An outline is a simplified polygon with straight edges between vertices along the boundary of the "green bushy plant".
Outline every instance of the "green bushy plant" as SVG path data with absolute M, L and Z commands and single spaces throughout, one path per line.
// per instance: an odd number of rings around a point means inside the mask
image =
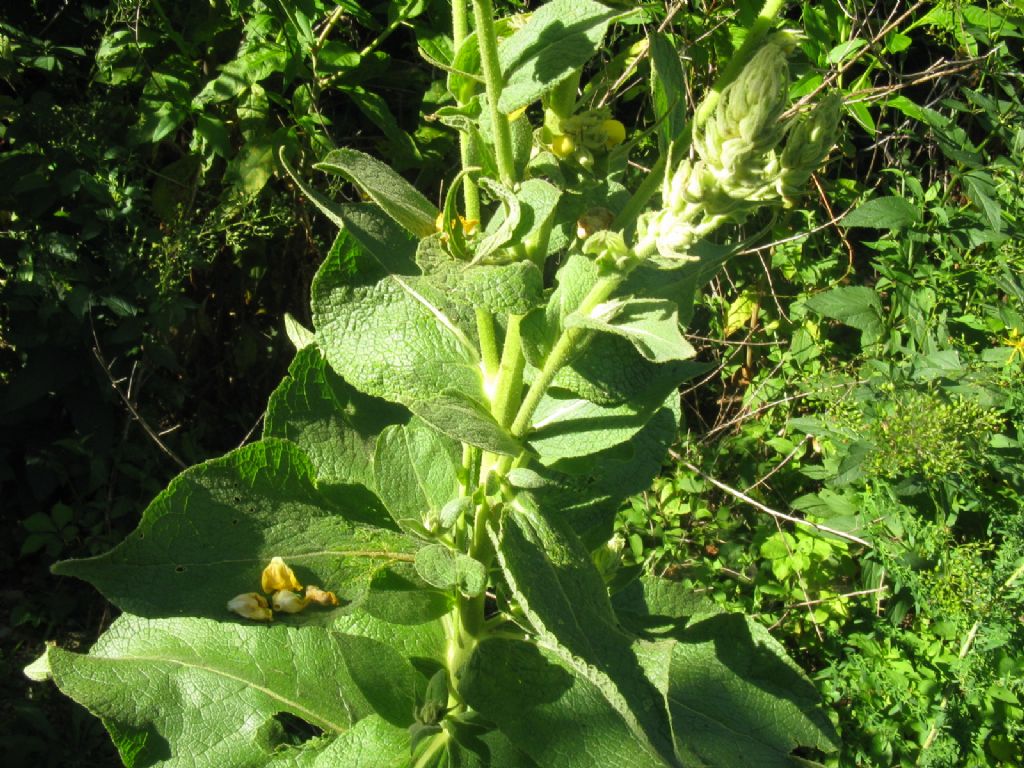
M 786 115 L 792 35 L 768 34 L 780 5 L 769 1 L 691 123 L 675 102 L 683 88 L 683 65 L 667 40 L 652 31 L 649 45 L 659 71 L 652 88 L 664 134 L 660 202 L 652 207 L 649 185 L 631 194 L 623 182 L 630 147 L 624 125 L 591 101 L 586 69 L 613 23 L 638 24 L 648 17 L 588 0 L 552 0 L 526 17 L 496 18 L 489 0 L 453 3 L 453 36 L 424 38 L 425 53 L 446 72 L 449 95 L 436 120 L 457 130 L 463 163 L 438 207 L 387 165 L 356 149 L 333 150 L 315 167 L 355 185 L 368 202 L 335 204 L 281 158 L 306 196 L 342 230 L 311 286 L 312 330 L 291 319 L 287 328 L 298 350 L 286 379 L 270 398 L 261 440 L 183 472 L 149 505 L 137 530 L 106 555 L 58 563 L 55 572 L 88 580 L 124 612 L 86 655 L 52 646 L 27 672 L 55 684 L 102 719 L 126 764 L 616 766 L 806 764 L 835 749 L 834 736 L 806 678 L 760 625 L 739 613 L 726 613 L 667 582 L 636 578 L 609 542 L 618 505 L 656 476 L 679 422 L 678 385 L 702 371 L 680 329 L 692 316 L 695 296 L 734 247 L 706 240 L 791 198 L 828 154 L 835 137 L 838 102 L 829 96 L 816 107 Z

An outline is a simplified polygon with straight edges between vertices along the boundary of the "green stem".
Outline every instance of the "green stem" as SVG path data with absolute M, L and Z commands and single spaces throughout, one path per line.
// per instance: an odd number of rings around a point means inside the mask
M 469 33 L 469 21 L 466 0 L 453 0 L 452 5 L 453 27 L 453 49 L 457 52 Z M 470 220 L 480 221 L 480 200 L 478 187 L 474 181 L 467 176 L 463 182 L 463 194 L 466 218 Z M 469 168 L 478 164 L 478 154 L 474 138 L 470 134 L 460 131 L 460 157 L 463 169 Z
M 499 367 L 497 389 L 492 404 L 492 413 L 500 425 L 507 427 L 512 423 L 522 395 L 523 373 L 525 366 L 520 329 L 522 315 L 510 315 Z
M 514 437 L 521 438 L 529 431 L 530 421 L 544 394 L 559 371 L 574 356 L 586 346 L 593 331 L 585 328 L 571 327 L 564 330 L 548 356 L 541 371 L 530 387 L 515 417 L 510 430 Z M 600 277 L 580 304 L 577 313 L 582 316 L 586 316 L 598 305 L 610 296 L 621 284 L 627 275 L 624 271 Z
M 513 158 L 511 130 L 507 116 L 498 109 L 503 84 L 503 80 L 498 56 L 497 40 L 493 24 L 494 12 L 491 0 L 473 0 L 474 18 L 481 56 L 481 63 L 489 105 L 497 163 L 501 181 L 509 185 L 515 182 L 515 170 Z
M 488 383 L 493 382 L 499 371 L 499 357 L 494 319 L 491 313 L 486 308 L 478 307 L 475 310 L 478 334 L 480 341 L 481 358 L 483 362 L 485 375 Z
M 416 3 L 410 0 L 398 13 L 394 20 L 369 44 L 365 48 L 359 52 L 359 56 L 363 57 L 367 56 L 377 49 L 401 24 L 405 22 L 416 4 Z

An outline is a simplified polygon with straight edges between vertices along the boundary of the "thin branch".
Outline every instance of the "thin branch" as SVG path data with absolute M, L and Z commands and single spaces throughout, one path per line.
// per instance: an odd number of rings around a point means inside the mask
M 681 455 L 674 451 L 670 451 L 671 457 L 693 472 L 700 475 L 714 486 L 738 499 L 775 518 L 784 520 L 847 540 L 869 548 L 873 547 L 868 541 L 848 533 L 820 524 L 815 523 L 774 510 L 740 491 L 725 484 L 704 472 L 692 463 L 685 461 Z
M 160 436 L 146 421 L 118 385 L 111 372 L 110 368 L 101 351 L 99 342 L 94 326 L 91 331 L 94 339 L 93 353 L 108 379 L 110 384 L 133 418 L 160 449 L 183 470 L 188 466 L 175 452 L 164 443 Z

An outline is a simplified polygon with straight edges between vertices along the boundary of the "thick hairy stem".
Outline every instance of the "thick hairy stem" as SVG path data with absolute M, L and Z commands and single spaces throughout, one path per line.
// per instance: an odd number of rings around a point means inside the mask
M 481 58 L 481 62 L 489 106 L 497 164 L 501 181 L 509 185 L 515 182 L 515 171 L 513 157 L 511 131 L 507 116 L 499 110 L 498 105 L 502 90 L 503 81 L 498 55 L 497 40 L 493 25 L 494 12 L 491 0 L 473 0 L 474 17 Z
M 497 391 L 492 402 L 492 413 L 497 421 L 504 427 L 510 426 L 518 408 L 522 394 L 522 378 L 525 365 L 520 332 L 521 315 L 508 316 L 506 333 L 499 370 Z
M 453 29 L 453 38 L 454 50 L 457 51 L 469 33 L 469 20 L 466 0 L 453 0 L 452 5 Z M 463 182 L 463 193 L 466 219 L 480 221 L 480 200 L 478 187 L 472 178 L 466 177 Z M 460 157 L 463 169 L 469 168 L 478 165 L 478 153 L 472 135 L 460 130 Z

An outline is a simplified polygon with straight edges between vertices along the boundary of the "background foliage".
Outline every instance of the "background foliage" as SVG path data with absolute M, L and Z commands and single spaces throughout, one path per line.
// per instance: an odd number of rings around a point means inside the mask
M 778 242 L 734 261 L 707 295 L 688 331 L 710 367 L 702 385 L 684 393 L 686 423 L 673 466 L 620 514 L 620 543 L 635 562 L 757 617 L 796 654 L 825 697 L 844 743 L 838 765 L 1016 765 L 1024 743 L 1024 576 L 1024 434 L 1024 281 L 1022 168 L 1021 15 L 1010 3 L 809 2 L 790 6 L 791 25 L 806 30 L 794 96 L 807 95 L 832 76 L 847 98 L 846 130 L 839 152 L 800 207 L 750 228 L 770 227 Z M 99 723 L 17 672 L 49 640 L 87 647 L 112 618 L 91 590 L 47 574 L 53 560 L 102 552 L 134 526 L 140 510 L 179 468 L 237 446 L 256 430 L 266 399 L 292 357 L 280 317 L 289 311 L 303 321 L 309 281 L 329 241 L 274 165 L 273 149 L 286 143 L 311 163 L 337 145 L 376 151 L 422 189 L 438 189 L 450 164 L 453 134 L 426 118 L 441 106 L 417 46 L 429 51 L 449 25 L 444 2 L 298 2 L 39 2 L 0 13 L 0 295 L 0 495 L 9 529 L 0 556 L 6 578 L 2 638 L 4 742 L 14 764 L 114 765 L 116 760 Z M 647 24 L 661 27 L 685 57 L 688 101 L 695 101 L 718 64 L 727 60 L 756 3 L 652 3 Z M 642 28 L 616 26 L 593 100 L 616 92 L 618 117 L 657 154 Z M 790 523 L 764 509 L 810 520 L 867 543 Z

